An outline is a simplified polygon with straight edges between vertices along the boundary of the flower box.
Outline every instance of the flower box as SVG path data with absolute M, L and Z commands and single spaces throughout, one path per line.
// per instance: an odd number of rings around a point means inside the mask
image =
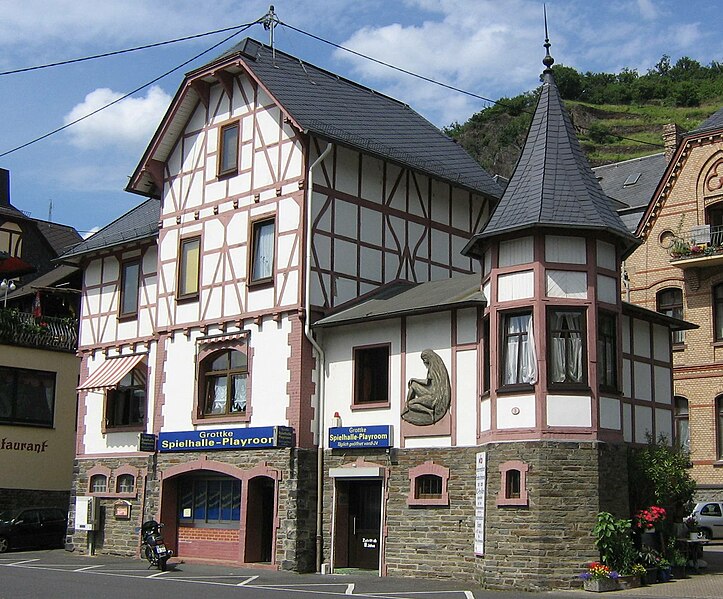
M 621 576 L 617 579 L 621 590 L 625 590 L 640 587 L 642 584 L 640 575 L 627 575 L 625 576 Z
M 583 581 L 583 587 L 586 591 L 597 592 L 604 592 L 617 590 L 621 589 L 618 583 L 618 579 L 610 578 L 602 578 L 598 579 L 589 579 Z
M 646 573 L 642 577 L 642 583 L 645 585 L 650 585 L 654 584 L 658 582 L 658 568 L 646 568 Z

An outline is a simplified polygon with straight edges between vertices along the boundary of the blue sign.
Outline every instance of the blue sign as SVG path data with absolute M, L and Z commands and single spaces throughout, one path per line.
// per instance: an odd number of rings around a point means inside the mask
M 164 452 L 235 450 L 282 447 L 291 447 L 293 439 L 293 429 L 289 427 L 276 426 L 268 427 L 236 428 L 169 432 L 160 433 L 158 437 L 158 452 Z
M 329 429 L 329 448 L 334 449 L 392 447 L 392 425 L 377 425 L 370 426 L 334 427 Z

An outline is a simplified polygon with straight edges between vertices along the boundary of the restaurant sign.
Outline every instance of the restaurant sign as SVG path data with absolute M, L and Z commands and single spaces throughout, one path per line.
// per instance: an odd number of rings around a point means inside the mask
M 222 429 L 167 432 L 160 433 L 158 437 L 158 452 L 205 451 L 232 450 L 286 447 L 291 447 L 293 440 L 293 428 L 280 426 L 264 427 L 232 428 Z
M 333 427 L 329 429 L 329 448 L 334 449 L 366 448 L 385 447 L 392 447 L 392 426 L 388 425 L 376 425 L 373 426 Z

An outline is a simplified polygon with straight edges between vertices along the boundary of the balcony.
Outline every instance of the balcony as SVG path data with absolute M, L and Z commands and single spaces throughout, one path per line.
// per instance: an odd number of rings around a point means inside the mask
M 671 264 L 683 269 L 692 268 L 710 267 L 723 265 L 723 226 L 701 225 L 675 238 L 671 246 L 668 250 L 671 258 Z
M 16 345 L 41 349 L 57 350 L 74 352 L 77 348 L 78 334 L 77 336 L 78 322 L 72 318 L 35 317 L 28 313 L 22 313 L 15 309 L 5 308 L 0 308 L 0 344 Z

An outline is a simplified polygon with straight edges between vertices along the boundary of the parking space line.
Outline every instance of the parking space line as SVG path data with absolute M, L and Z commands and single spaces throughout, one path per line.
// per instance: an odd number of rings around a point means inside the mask
M 260 576 L 256 575 L 248 578 L 240 583 L 239 583 L 235 586 L 244 586 L 253 581 L 259 578 L 259 577 Z
M 167 574 L 168 571 L 160 571 L 148 576 L 145 577 L 148 578 L 154 578 L 159 577 L 165 574 Z
M 32 559 L 17 561 L 9 563 L 2 565 L 13 566 L 20 565 L 39 561 L 39 558 L 35 558 L 33 559 Z
M 105 566 L 103 564 L 99 564 L 97 565 L 92 565 L 83 567 L 76 569 L 72 570 L 75 572 L 80 572 L 88 570 L 95 568 L 100 568 Z
M 346 595 L 352 595 L 355 587 L 355 584 L 353 583 L 347 585 L 347 588 L 345 592 Z

